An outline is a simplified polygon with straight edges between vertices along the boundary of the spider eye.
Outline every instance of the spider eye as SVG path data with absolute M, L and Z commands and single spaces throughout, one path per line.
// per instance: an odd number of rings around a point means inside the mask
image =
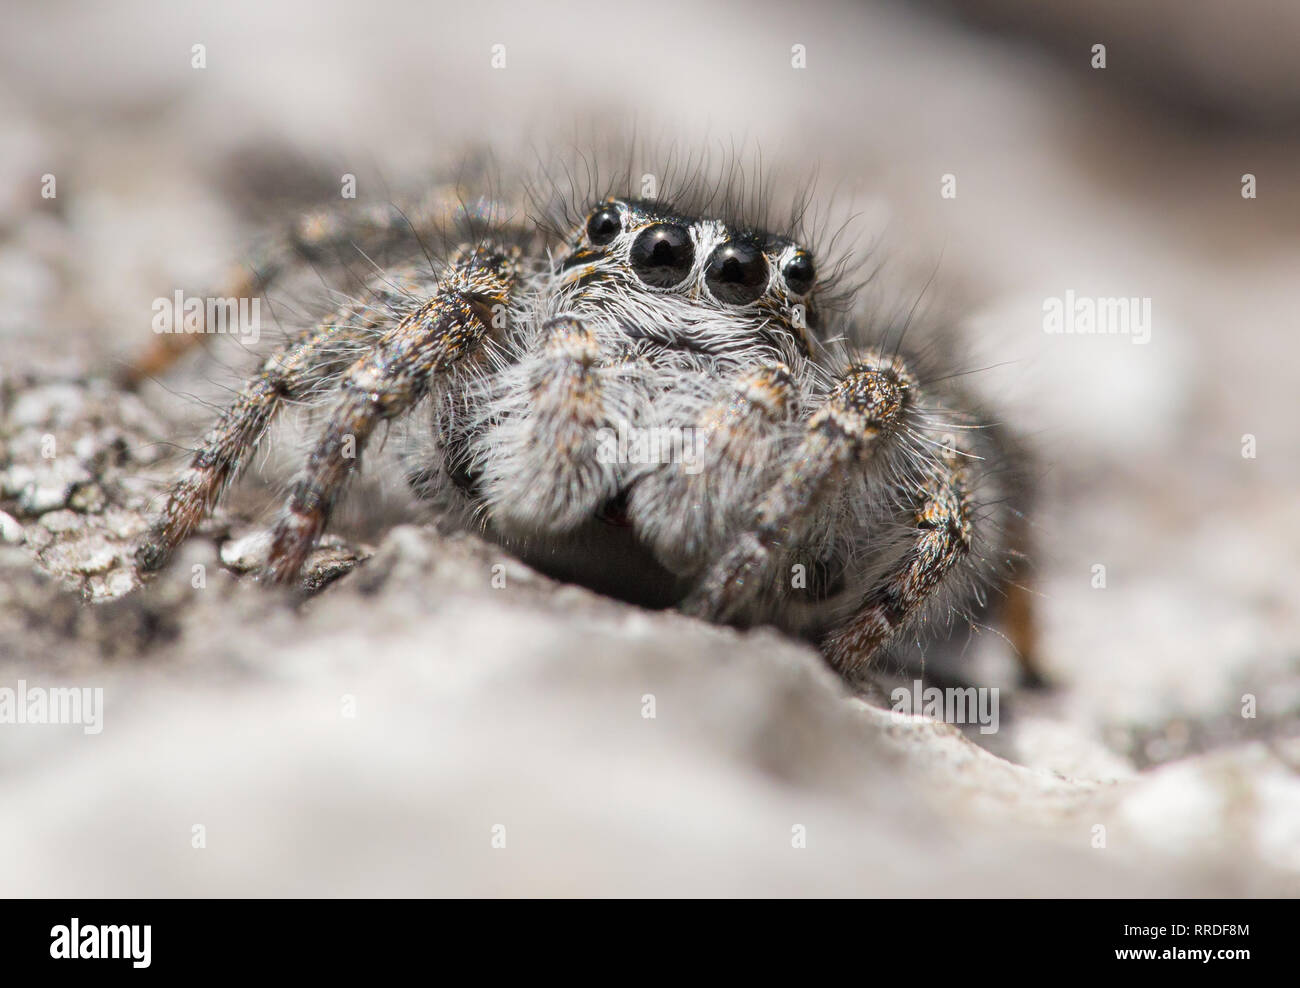
M 815 269 L 811 257 L 807 252 L 800 250 L 795 253 L 786 263 L 782 269 L 782 275 L 787 286 L 792 293 L 798 295 L 805 295 L 810 291 L 815 279 Z
M 644 283 L 652 287 L 667 288 L 680 284 L 689 274 L 693 260 L 693 250 L 687 229 L 674 224 L 656 224 L 642 231 L 633 242 L 630 253 L 632 267 Z
M 744 305 L 754 301 L 762 295 L 768 284 L 768 267 L 764 254 L 754 244 L 741 243 L 725 243 L 716 248 L 710 258 L 705 271 L 705 282 L 713 297 L 724 304 Z
M 612 242 L 617 236 L 621 230 L 622 222 L 619 210 L 610 203 L 599 208 L 591 214 L 586 225 L 587 236 L 592 244 L 596 246 L 603 246 Z

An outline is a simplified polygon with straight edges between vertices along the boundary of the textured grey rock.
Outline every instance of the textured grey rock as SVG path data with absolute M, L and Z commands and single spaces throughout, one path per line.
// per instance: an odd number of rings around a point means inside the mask
M 8 544 L 17 544 L 22 542 L 24 538 L 24 527 L 8 513 L 0 512 L 0 540 Z
M 271 534 L 268 530 L 260 530 L 241 537 L 228 540 L 221 546 L 220 553 L 221 562 L 237 572 L 246 573 L 260 568 L 265 562 L 269 554 Z

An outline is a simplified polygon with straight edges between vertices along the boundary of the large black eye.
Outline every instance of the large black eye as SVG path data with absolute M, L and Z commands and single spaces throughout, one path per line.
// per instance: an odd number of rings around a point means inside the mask
M 605 204 L 592 213 L 587 222 L 586 229 L 589 240 L 594 246 L 603 246 L 612 242 L 617 236 L 621 230 L 622 223 L 619 211 L 613 204 Z
M 807 294 L 811 289 L 815 279 L 815 271 L 811 256 L 807 252 L 799 250 L 784 265 L 781 273 L 788 288 L 793 294 L 800 295 Z
M 672 224 L 656 224 L 642 231 L 633 242 L 630 253 L 631 264 L 642 281 L 653 287 L 668 288 L 680 284 L 689 274 L 693 259 L 693 250 L 687 230 L 680 226 Z
M 767 261 L 762 251 L 752 244 L 741 243 L 725 243 L 716 248 L 710 258 L 705 271 L 706 285 L 715 299 L 726 304 L 742 305 L 752 302 L 761 296 L 767 287 L 768 279 Z

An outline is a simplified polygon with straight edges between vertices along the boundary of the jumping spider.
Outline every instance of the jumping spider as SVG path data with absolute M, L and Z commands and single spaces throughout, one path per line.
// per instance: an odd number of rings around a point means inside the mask
M 274 353 L 218 419 L 168 493 L 164 510 L 136 553 L 141 569 L 156 570 L 217 504 L 285 404 L 331 392 L 333 401 L 274 528 L 263 580 L 293 584 L 380 425 L 427 409 L 434 439 L 408 458 L 408 481 L 417 492 L 542 570 L 628 600 L 739 625 L 771 624 L 818 642 L 834 668 L 851 677 L 890 646 L 939 635 L 953 615 L 971 617 L 1011 584 L 1020 558 L 1021 474 L 1013 444 L 978 409 L 943 360 L 906 358 L 899 349 L 903 326 L 876 321 L 841 290 L 830 266 L 796 237 L 763 229 L 716 190 L 696 200 L 599 195 L 568 214 L 569 224 L 482 219 L 501 212 L 486 199 L 460 206 L 471 230 L 449 236 L 394 210 L 369 214 L 370 227 L 419 234 L 405 266 L 387 266 L 360 296 Z M 279 254 L 320 259 L 319 246 L 300 236 Z M 318 238 L 356 244 L 356 230 L 326 227 Z M 671 437 L 670 454 L 637 439 Z

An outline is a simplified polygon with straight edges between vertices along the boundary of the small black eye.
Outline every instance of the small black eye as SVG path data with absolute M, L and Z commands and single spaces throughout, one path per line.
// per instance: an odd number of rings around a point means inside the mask
M 753 244 L 742 243 L 725 243 L 716 248 L 710 258 L 705 271 L 706 285 L 715 299 L 726 304 L 744 305 L 752 302 L 761 296 L 766 289 L 768 281 L 767 261 L 763 253 Z
M 800 295 L 807 294 L 811 289 L 815 279 L 815 271 L 811 256 L 803 251 L 798 251 L 788 260 L 782 269 L 782 275 L 788 288 L 793 294 Z
M 631 264 L 642 281 L 653 287 L 668 288 L 680 284 L 689 274 L 693 260 L 693 250 L 687 229 L 673 224 L 656 224 L 642 231 L 633 242 L 630 253 Z
M 587 222 L 586 229 L 589 240 L 594 246 L 603 246 L 612 242 L 617 236 L 621 230 L 622 223 L 619 211 L 613 204 L 605 204 L 592 213 Z

